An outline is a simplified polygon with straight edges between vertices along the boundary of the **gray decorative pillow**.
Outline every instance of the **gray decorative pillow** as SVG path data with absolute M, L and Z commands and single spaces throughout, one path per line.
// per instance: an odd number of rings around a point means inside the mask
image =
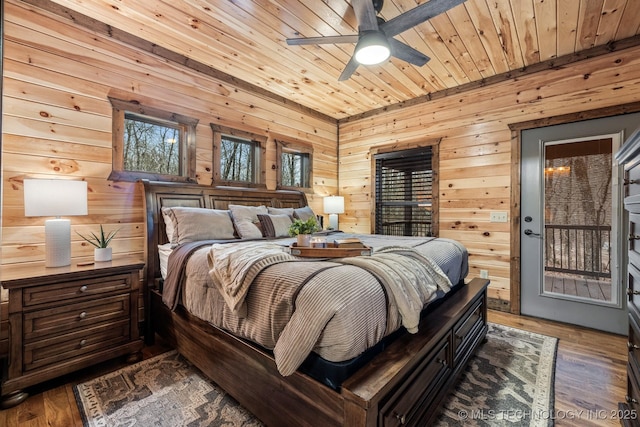
M 294 208 L 278 208 L 268 207 L 268 213 L 271 214 L 275 214 L 279 215 L 284 214 L 288 215 L 293 218 L 294 216 Z
M 262 226 L 262 232 L 264 237 L 272 238 L 287 237 L 289 236 L 289 228 L 293 221 L 289 215 L 285 214 L 258 214 L 258 217 Z
M 306 207 L 298 208 L 294 209 L 294 217 L 303 221 L 307 221 L 310 218 L 316 218 L 316 216 L 312 209 L 308 206 L 304 206 Z
M 234 225 L 239 236 L 244 239 L 251 238 L 259 238 L 263 237 L 262 232 L 258 226 L 260 223 L 257 214 L 268 214 L 268 211 L 265 205 L 257 206 L 233 205 L 229 204 L 228 207 L 232 215 Z
M 162 209 L 162 213 L 165 221 L 167 235 L 171 244 L 178 244 L 203 240 L 226 240 L 235 238 L 233 224 L 228 210 L 221 210 L 201 208 L 185 207 L 167 207 Z

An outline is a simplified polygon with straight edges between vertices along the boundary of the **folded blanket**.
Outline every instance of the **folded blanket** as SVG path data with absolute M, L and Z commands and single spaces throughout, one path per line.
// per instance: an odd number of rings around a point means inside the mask
M 375 275 L 385 288 L 389 300 L 389 306 L 397 308 L 404 327 L 411 333 L 417 333 L 420 319 L 420 314 L 425 305 L 435 297 L 438 287 L 447 293 L 452 287 L 449 279 L 435 262 L 411 248 L 405 247 L 385 247 L 377 249 L 371 257 L 353 257 L 336 260 L 336 262 L 358 266 Z
M 251 241 L 231 245 L 219 244 L 212 244 L 207 257 L 211 276 L 230 309 L 237 315 L 242 316 L 246 314 L 245 297 L 254 278 L 266 267 L 278 263 L 298 260 L 295 256 L 286 253 L 284 248 L 280 245 L 258 241 Z

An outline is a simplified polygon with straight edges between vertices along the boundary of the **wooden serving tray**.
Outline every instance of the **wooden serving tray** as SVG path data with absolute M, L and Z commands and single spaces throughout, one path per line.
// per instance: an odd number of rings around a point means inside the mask
M 338 258 L 358 256 L 367 256 L 371 255 L 372 251 L 371 247 L 366 246 L 358 248 L 346 248 L 336 247 L 334 243 L 327 243 L 325 248 L 317 247 L 307 247 L 297 246 L 297 243 L 293 243 L 289 247 L 290 254 L 301 257 L 320 258 Z

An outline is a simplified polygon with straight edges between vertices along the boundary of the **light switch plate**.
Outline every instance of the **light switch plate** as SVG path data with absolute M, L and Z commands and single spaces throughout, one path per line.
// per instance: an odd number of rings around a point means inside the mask
M 508 221 L 508 213 L 504 211 L 495 211 L 490 213 L 490 222 L 499 222 L 504 223 Z

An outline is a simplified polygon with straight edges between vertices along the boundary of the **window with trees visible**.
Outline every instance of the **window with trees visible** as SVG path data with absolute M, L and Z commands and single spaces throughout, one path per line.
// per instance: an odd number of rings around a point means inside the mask
M 294 144 L 283 141 L 276 140 L 277 154 L 280 164 L 277 181 L 279 187 L 308 188 L 312 188 L 312 151 L 309 146 L 302 144 Z
M 263 179 L 265 168 L 264 152 L 266 148 L 266 137 L 217 125 L 211 124 L 214 136 L 214 181 L 221 183 L 229 183 L 253 186 L 263 184 Z
M 154 108 L 141 106 L 140 104 L 110 98 L 113 108 L 113 169 L 110 179 L 125 180 L 136 180 L 142 178 L 159 180 L 195 181 L 195 130 L 198 120 Z

